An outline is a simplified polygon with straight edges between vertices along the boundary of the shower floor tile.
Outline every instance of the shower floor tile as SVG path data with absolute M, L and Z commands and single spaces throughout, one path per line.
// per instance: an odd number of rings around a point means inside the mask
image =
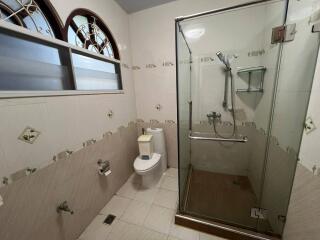
M 178 178 L 176 169 L 168 169 L 156 186 L 146 191 L 146 190 L 140 187 L 139 178 L 133 174 L 117 193 L 101 211 L 99 215 L 92 222 L 79 238 L 78 240 L 168 240 L 198 240 L 202 239 L 219 240 L 224 240 L 214 236 L 211 238 L 203 238 L 203 234 L 197 231 L 179 226 L 174 224 L 174 213 L 175 215 L 178 200 L 177 185 Z M 117 217 L 111 225 L 107 225 L 103 222 L 109 213 Z
M 227 222 L 235 225 L 252 228 L 256 228 L 257 224 L 257 219 L 250 217 L 252 207 L 257 207 L 257 199 L 254 193 L 249 180 L 248 177 L 244 176 L 229 175 L 198 170 L 193 170 L 190 182 L 189 191 L 186 204 L 186 212 L 196 215 L 219 221 Z

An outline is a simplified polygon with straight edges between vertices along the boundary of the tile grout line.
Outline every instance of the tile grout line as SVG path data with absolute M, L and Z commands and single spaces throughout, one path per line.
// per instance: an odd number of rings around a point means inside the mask
M 118 216 L 116 216 L 117 220 L 113 223 L 121 222 L 135 226 L 139 228 L 139 233 L 143 231 L 143 230 L 147 230 L 153 232 L 163 235 L 167 240 L 171 237 L 178 238 L 170 234 L 174 225 L 174 213 L 176 212 L 176 208 L 171 208 L 164 206 L 155 203 L 156 198 L 155 198 L 160 191 L 166 191 L 178 195 L 178 191 L 166 188 L 161 186 L 164 180 L 164 179 L 168 178 L 172 180 L 176 180 L 178 176 L 167 175 L 165 172 L 161 177 L 158 184 L 154 187 L 155 191 L 154 196 L 151 202 L 147 202 L 135 198 L 141 189 L 141 183 L 136 183 L 130 180 L 134 173 L 128 178 L 128 179 L 112 197 L 108 203 L 104 207 L 105 208 L 115 196 L 129 201 L 128 205 L 123 209 L 122 213 Z M 147 218 L 152 209 L 153 206 L 156 207 L 165 209 L 173 212 L 173 214 L 169 224 L 170 224 L 168 233 L 161 232 L 157 230 L 150 228 L 145 225 Z M 149 205 L 146 215 L 143 220 L 141 225 L 127 221 L 122 218 L 130 205 L 133 201 Z M 138 190 L 136 190 L 133 197 L 124 196 L 118 194 L 119 190 L 126 184 L 132 184 L 138 186 Z M 101 215 L 102 216 L 107 216 L 109 214 L 102 213 L 103 208 L 102 208 L 97 216 Z M 113 225 L 110 225 L 111 228 L 108 237 L 114 230 Z

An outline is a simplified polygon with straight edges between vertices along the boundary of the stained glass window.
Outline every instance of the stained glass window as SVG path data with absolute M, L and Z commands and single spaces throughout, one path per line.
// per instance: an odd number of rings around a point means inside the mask
M 44 35 L 49 36 L 54 38 L 57 37 L 53 29 L 54 27 L 52 26 L 37 2 L 34 0 L 0 0 L 0 21 L 4 21 L 12 23 L 40 33 Z M 42 0 L 41 5 L 44 5 L 44 1 Z
M 119 59 L 119 56 L 116 44 L 110 32 L 100 19 L 92 13 L 88 12 L 84 10 L 80 10 L 73 13 L 69 18 L 67 28 L 68 26 L 68 42 L 82 48 L 84 48 L 96 53 L 98 53 L 111 58 Z

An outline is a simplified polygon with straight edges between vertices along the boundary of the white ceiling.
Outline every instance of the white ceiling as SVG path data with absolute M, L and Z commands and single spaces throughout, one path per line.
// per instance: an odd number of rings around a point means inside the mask
M 138 11 L 153 7 L 164 4 L 170 2 L 175 1 L 177 0 L 115 0 L 127 13 L 131 13 L 138 12 Z

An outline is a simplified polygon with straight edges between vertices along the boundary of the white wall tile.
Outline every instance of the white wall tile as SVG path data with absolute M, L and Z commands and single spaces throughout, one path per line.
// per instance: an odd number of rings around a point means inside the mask
M 175 67 L 162 67 L 161 65 L 164 60 L 170 61 L 175 64 L 175 26 L 174 21 L 175 17 L 181 16 L 217 8 L 238 4 L 240 1 L 228 1 L 228 3 L 214 0 L 202 0 L 197 2 L 189 0 L 181 0 L 135 13 L 130 15 L 130 34 L 133 57 L 133 65 L 141 66 L 141 70 L 134 71 L 134 77 L 137 100 L 136 101 L 137 113 L 138 117 L 147 121 L 151 119 L 157 119 L 161 121 L 166 120 L 176 120 L 176 96 L 175 92 L 176 86 L 175 77 Z M 159 65 L 156 69 L 145 69 L 145 64 L 152 63 Z M 159 112 L 154 109 L 154 105 L 160 103 L 164 108 Z M 150 73 L 152 71 L 155 73 Z
M 320 94 L 320 62 L 318 56 L 318 60 L 311 94 L 310 99 L 308 110 L 307 117 L 311 117 L 315 124 L 317 129 L 308 134 L 304 133 L 301 145 L 300 156 L 301 161 L 300 162 L 301 164 L 311 171 L 313 171 L 313 167 L 316 166 L 317 169 L 320 168 L 320 161 L 318 156 L 320 155 L 318 144 L 320 137 L 320 133 L 319 129 L 320 125 L 320 112 L 319 108 Z
M 5 161 L 7 166 L 6 170 L 8 175 L 26 167 L 35 167 L 40 168 L 45 166 L 52 160 L 52 156 L 66 149 L 75 150 L 82 146 L 84 141 L 94 138 L 101 138 L 103 133 L 109 131 L 116 131 L 119 126 L 126 125 L 130 122 L 136 120 L 136 111 L 134 85 L 131 69 L 122 68 L 122 78 L 124 89 L 124 94 L 113 94 L 91 95 L 31 98 L 13 99 L 0 99 L 0 106 L 1 120 L 0 119 L 0 140 L 3 144 L 4 156 L 0 161 Z M 112 33 L 118 45 L 120 52 L 121 61 L 131 66 L 131 54 L 129 30 L 129 17 L 115 1 L 111 0 L 106 1 L 102 0 L 87 1 L 81 0 L 63 1 L 57 0 L 53 0 L 52 3 L 64 23 L 68 16 L 75 8 L 83 8 L 90 9 L 102 18 Z M 40 137 L 34 144 L 30 145 L 17 141 L 17 138 L 27 124 L 41 131 Z M 110 119 L 106 117 L 106 113 L 110 110 L 114 111 L 114 117 Z

